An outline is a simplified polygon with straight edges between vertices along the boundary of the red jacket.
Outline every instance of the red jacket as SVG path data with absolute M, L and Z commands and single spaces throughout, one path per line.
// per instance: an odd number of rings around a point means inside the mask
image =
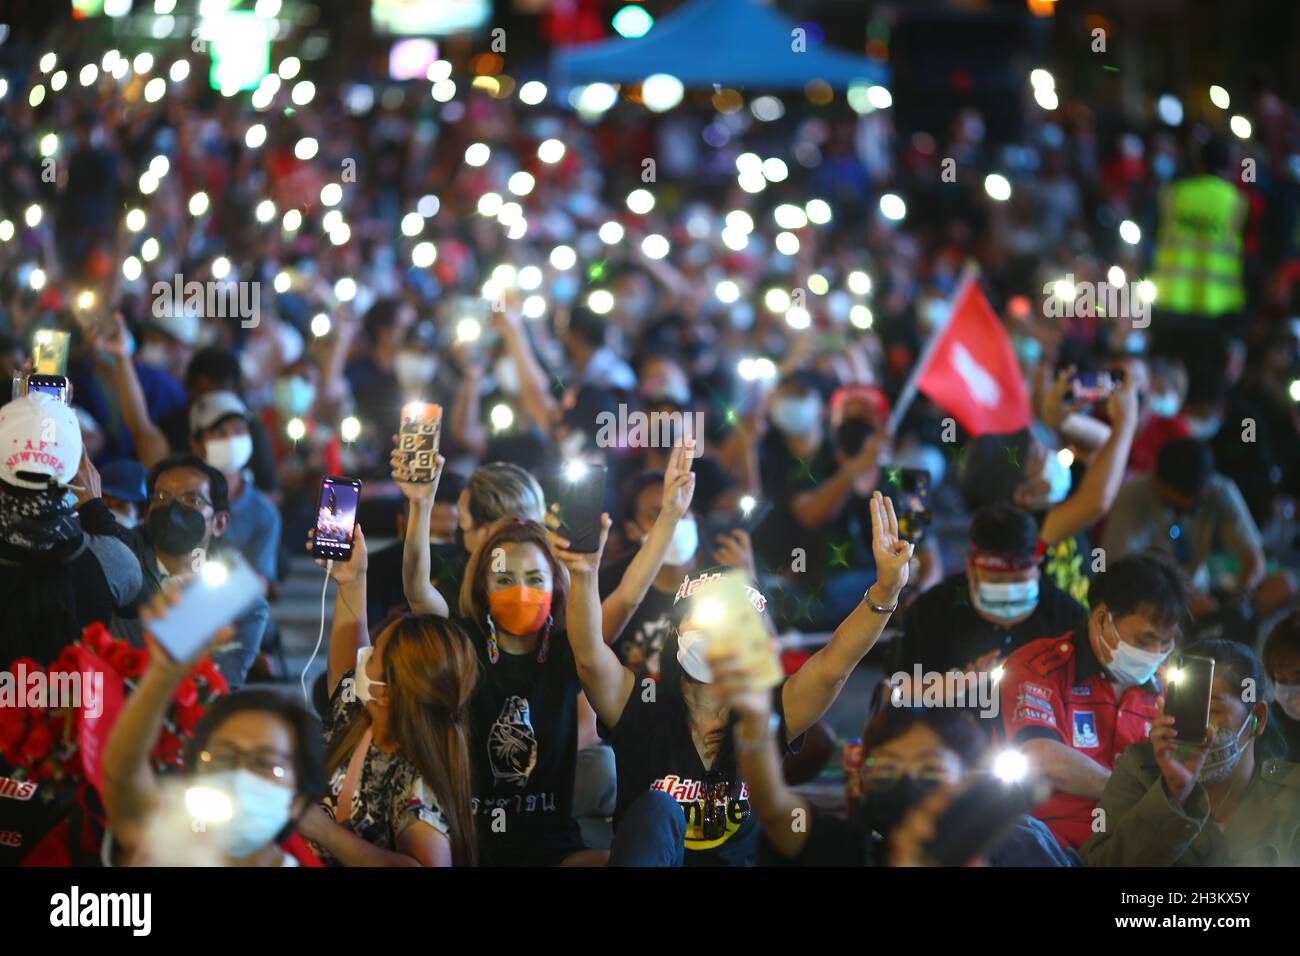
M 1109 770 L 1128 745 L 1148 740 L 1152 722 L 1159 714 L 1157 699 L 1159 691 L 1155 679 L 1142 687 L 1126 687 L 1117 701 L 1111 678 L 1094 654 L 1086 633 L 1037 640 L 1021 647 L 1008 658 L 999 686 L 1000 712 L 1009 742 L 1016 745 L 1037 737 L 1053 738 L 1082 753 Z M 1079 847 L 1093 833 L 1096 800 L 1057 791 L 1032 812 L 1051 829 L 1062 846 Z

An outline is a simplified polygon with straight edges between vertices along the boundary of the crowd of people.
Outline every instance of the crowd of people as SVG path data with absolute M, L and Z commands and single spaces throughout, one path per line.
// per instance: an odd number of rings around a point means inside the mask
M 1300 557 L 1294 511 L 1300 477 L 1297 147 L 1300 112 L 1262 89 L 1253 139 L 1232 144 L 1210 119 L 1177 127 L 1077 109 L 1030 110 L 1020 142 L 991 142 L 979 112 L 963 108 L 945 131 L 898 137 L 889 109 L 808 108 L 795 96 L 776 118 L 717 93 L 652 120 L 634 103 L 596 120 L 469 81 L 504 69 L 476 58 L 457 97 L 434 101 L 424 83 L 372 84 L 321 76 L 304 103 L 284 65 L 260 97 L 212 92 L 186 49 L 120 70 L 70 35 L 32 46 L 0 98 L 0 369 L 17 384 L 0 411 L 0 661 L 51 665 L 95 623 L 148 654 L 150 665 L 125 701 L 102 758 L 105 864 L 216 863 L 231 865 L 905 865 L 933 861 L 944 814 L 1008 747 L 1049 787 L 979 859 L 1005 866 L 1300 864 Z M 1012 434 L 969 434 L 924 394 L 897 410 L 905 384 L 963 282 L 977 282 L 1000 316 L 1032 406 L 1032 425 Z M 363 481 L 350 559 L 327 562 L 335 590 L 321 675 L 307 704 L 283 664 L 282 586 L 311 543 L 325 474 Z M 239 554 L 266 591 L 195 658 L 175 661 L 150 632 L 205 562 Z M 729 570 L 744 574 L 753 611 L 788 644 L 778 685 L 764 688 L 705 612 Z M 229 688 L 193 728 L 180 772 L 159 773 L 148 757 L 189 666 L 209 655 Z M 1179 250 L 1178 184 L 1221 185 L 1231 266 L 1205 280 Z M 1183 655 L 1216 662 L 1205 741 L 1179 739 L 1165 710 L 1168 666 Z M 575 461 L 606 469 L 595 552 L 575 549 L 549 477 Z M 1151 323 L 1083 307 L 1056 318 L 1079 286 L 1155 275 Z M 410 401 L 444 409 L 434 480 L 416 481 L 395 433 Z M 864 729 L 845 749 L 845 804 L 827 807 L 807 790 L 841 744 L 826 717 L 850 707 Z M 25 389 L 41 334 L 68 333 L 67 401 Z M 989 707 L 919 698 L 923 675 L 956 673 L 992 690 Z M 230 818 L 196 830 L 185 817 L 186 793 L 202 783 L 230 794 Z M 896 475 L 928 473 L 927 524 L 902 507 Z M 1188 276 L 1237 289 L 1222 308 L 1172 291 Z M 991 199 L 983 178 L 1015 155 L 1011 201 Z M 1079 373 L 1111 371 L 1118 385 L 1098 399 L 1074 392 Z M 638 412 L 667 426 L 639 437 L 609 426 Z M 21 776 L 20 758 L 0 736 L 0 776 Z M 877 213 L 883 193 L 907 197 L 905 216 Z M 216 308 L 252 289 L 255 315 Z M 1138 244 L 1113 235 L 1120 219 L 1142 227 Z M 172 278 L 208 291 L 178 303 Z M 149 76 L 168 77 L 164 96 L 143 95 Z

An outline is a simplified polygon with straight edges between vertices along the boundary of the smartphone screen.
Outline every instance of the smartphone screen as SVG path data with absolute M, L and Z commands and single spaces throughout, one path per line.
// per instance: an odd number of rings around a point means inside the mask
M 34 370 L 39 375 L 66 376 L 70 334 L 64 331 L 53 329 L 41 329 L 34 334 Z
M 39 392 L 51 395 L 66 404 L 67 400 L 68 379 L 61 375 L 38 375 L 34 374 L 27 377 L 27 393 Z
M 1072 401 L 1093 403 L 1106 400 L 1124 379 L 1122 370 L 1104 371 L 1080 373 L 1071 380 L 1070 391 Z
M 933 518 L 930 500 L 931 477 L 928 470 L 903 468 L 887 472 L 886 489 L 893 503 L 901 537 L 912 542 L 918 542 L 922 539 Z
M 237 619 L 264 593 L 264 585 L 261 579 L 236 552 L 206 561 L 183 586 L 179 602 L 168 609 L 165 616 L 152 622 L 148 629 L 165 651 L 176 661 L 189 661 L 205 648 L 219 629 Z
M 1205 734 L 1209 724 L 1209 714 L 1215 662 L 1212 658 L 1185 656 L 1166 672 L 1165 713 L 1174 718 L 1175 737 L 1177 741 L 1200 745 L 1205 742 Z
M 561 523 L 560 535 L 570 541 L 570 550 L 581 553 L 593 553 L 599 548 L 600 520 L 605 498 L 606 466 L 573 461 L 563 469 L 557 480 L 557 498 Z
M 313 552 L 316 557 L 341 561 L 350 560 L 361 485 L 360 479 L 329 475 L 322 480 L 317 519 L 313 541 Z
M 410 402 L 403 406 L 398 438 L 398 449 L 406 458 L 410 482 L 432 482 L 436 470 L 435 461 L 439 447 L 442 407 L 434 403 Z

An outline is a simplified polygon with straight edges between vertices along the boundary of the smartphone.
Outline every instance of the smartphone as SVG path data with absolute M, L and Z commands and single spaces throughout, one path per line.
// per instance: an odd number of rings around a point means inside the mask
M 921 541 L 933 518 L 930 500 L 931 476 L 927 469 L 902 468 L 887 472 L 886 487 L 893 504 L 898 522 L 900 536 L 906 540 L 916 543 Z
M 317 518 L 313 540 L 313 553 L 315 557 L 340 561 L 350 561 L 353 548 L 353 537 L 362 482 L 358 479 L 340 476 L 327 476 L 322 480 Z
M 935 824 L 935 835 L 926 846 L 927 855 L 939 865 L 953 867 L 963 866 L 974 859 L 984 858 L 1001 844 L 1019 819 L 1050 795 L 1051 789 L 1041 777 L 1031 777 L 1015 782 L 1008 782 L 990 772 L 980 771 L 958 791 Z
M 70 336 L 69 332 L 53 329 L 41 329 L 34 334 L 34 369 L 37 374 L 59 376 L 66 376 Z
M 1209 725 L 1209 717 L 1215 662 L 1212 658 L 1193 656 L 1183 656 L 1174 667 L 1166 670 L 1165 714 L 1174 717 L 1175 741 L 1198 745 L 1204 744 L 1206 731 Z
M 751 676 L 749 690 L 767 690 L 780 683 L 784 675 L 773 642 L 762 613 L 755 604 L 751 585 L 743 572 L 731 571 L 710 582 L 696 597 L 688 619 L 691 623 L 682 627 L 697 627 L 710 633 L 712 643 L 725 647 L 737 656 L 738 662 Z
M 152 622 L 147 628 L 172 659 L 179 662 L 191 660 L 205 648 L 219 629 L 239 618 L 265 592 L 264 582 L 236 551 L 205 561 L 191 578 L 183 584 L 179 603 L 169 608 L 165 616 Z
M 770 500 L 758 500 L 748 495 L 741 499 L 740 506 L 736 512 L 711 518 L 704 523 L 705 542 L 711 546 L 715 544 L 719 536 L 740 530 L 752 535 L 775 507 Z
M 595 553 L 599 548 L 601 516 L 605 500 L 607 469 L 604 465 L 596 465 L 574 460 L 563 468 L 556 482 L 560 522 L 559 534 L 570 541 L 569 550 L 580 553 Z
M 1075 402 L 1083 402 L 1094 403 L 1106 400 L 1114 390 L 1124 382 L 1124 373 L 1122 369 L 1081 373 L 1072 378 L 1070 384 L 1070 401 Z
M 439 448 L 442 408 L 439 404 L 415 401 L 403 406 L 398 438 L 398 450 L 406 456 L 409 480 L 413 482 L 429 482 L 433 480 L 436 469 L 435 461 Z
M 52 395 L 62 402 L 67 403 L 67 397 L 69 382 L 65 376 L 56 375 L 33 374 L 28 376 L 26 384 L 26 393 L 40 392 Z

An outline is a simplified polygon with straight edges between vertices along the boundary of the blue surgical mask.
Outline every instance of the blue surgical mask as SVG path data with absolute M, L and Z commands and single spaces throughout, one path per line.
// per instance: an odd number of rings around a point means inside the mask
M 1013 346 L 1017 356 L 1022 362 L 1032 365 L 1038 362 L 1042 354 L 1042 345 L 1039 340 L 1031 336 L 1013 336 Z
M 310 381 L 300 376 L 294 375 L 276 381 L 273 393 L 273 401 L 280 414 L 287 417 L 305 416 L 312 408 L 315 398 L 315 387 Z
M 1148 408 L 1153 416 L 1169 418 L 1176 416 L 1182 404 L 1176 391 L 1158 394 L 1152 394 L 1147 401 Z
M 1010 621 L 1029 615 L 1037 606 L 1039 595 L 1039 582 L 1036 578 L 1024 581 L 1006 582 L 990 582 L 976 581 L 975 586 L 974 604 L 978 610 L 998 621 Z
M 1123 685 L 1142 686 L 1149 682 L 1170 652 L 1155 652 L 1145 651 L 1125 642 L 1121 641 L 1113 652 L 1113 660 L 1106 666 L 1116 680 Z
M 792 436 L 806 435 L 811 432 L 816 425 L 820 402 L 817 396 L 794 397 L 786 395 L 776 398 L 773 402 L 771 412 L 771 420 L 782 433 Z

